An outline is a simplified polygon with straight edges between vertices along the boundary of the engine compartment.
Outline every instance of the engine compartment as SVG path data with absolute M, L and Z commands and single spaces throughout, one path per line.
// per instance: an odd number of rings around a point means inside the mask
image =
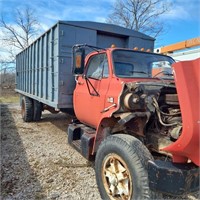
M 182 129 L 182 120 L 178 97 L 175 85 L 173 82 L 169 83 L 155 82 L 135 82 L 131 83 L 126 83 L 125 85 L 123 94 L 121 96 L 121 106 L 116 116 L 122 118 L 118 121 L 122 123 L 126 128 L 126 133 L 133 135 L 143 141 L 145 144 L 151 151 L 169 155 L 168 153 L 162 151 L 161 149 L 173 143 L 180 137 Z M 128 113 L 126 115 L 121 113 Z

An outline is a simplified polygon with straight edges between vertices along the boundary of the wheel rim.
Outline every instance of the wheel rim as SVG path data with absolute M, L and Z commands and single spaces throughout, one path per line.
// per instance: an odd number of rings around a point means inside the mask
M 107 193 L 111 200 L 112 199 L 127 200 L 131 199 L 132 193 L 132 180 L 130 172 L 125 162 L 121 157 L 116 154 L 112 153 L 107 155 L 103 162 L 102 175 L 102 176 L 104 187 Z

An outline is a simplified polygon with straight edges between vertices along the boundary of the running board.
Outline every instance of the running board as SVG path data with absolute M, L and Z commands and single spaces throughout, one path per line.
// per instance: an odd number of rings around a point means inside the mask
M 82 124 L 70 124 L 68 127 L 68 143 L 79 152 L 87 159 L 90 160 L 94 160 L 94 156 L 92 154 L 93 147 L 95 135 L 95 129 L 93 129 Z

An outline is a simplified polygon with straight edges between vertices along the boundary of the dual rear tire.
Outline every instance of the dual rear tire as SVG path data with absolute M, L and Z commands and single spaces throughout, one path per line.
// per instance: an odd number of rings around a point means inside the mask
M 34 100 L 26 96 L 22 96 L 21 99 L 21 109 L 22 119 L 26 122 L 39 121 L 41 119 L 42 111 L 42 103 L 38 102 L 40 101 Z

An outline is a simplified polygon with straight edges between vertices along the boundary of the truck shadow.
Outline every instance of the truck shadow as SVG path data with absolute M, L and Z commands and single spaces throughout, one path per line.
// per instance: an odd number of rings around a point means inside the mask
M 45 111 L 42 115 L 42 119 L 37 123 L 49 122 L 56 126 L 58 128 L 62 131 L 67 132 L 67 129 L 69 124 L 73 118 L 74 116 L 64 113 L 61 113 L 53 114 L 47 111 Z
M 1 112 L 1 178 L 0 176 L 1 182 L 1 194 L 0 199 L 45 199 L 46 197 L 41 186 L 36 174 L 29 164 L 28 157 L 24 146 L 17 128 L 15 124 L 14 118 L 13 118 L 10 110 L 6 104 L 0 104 Z

